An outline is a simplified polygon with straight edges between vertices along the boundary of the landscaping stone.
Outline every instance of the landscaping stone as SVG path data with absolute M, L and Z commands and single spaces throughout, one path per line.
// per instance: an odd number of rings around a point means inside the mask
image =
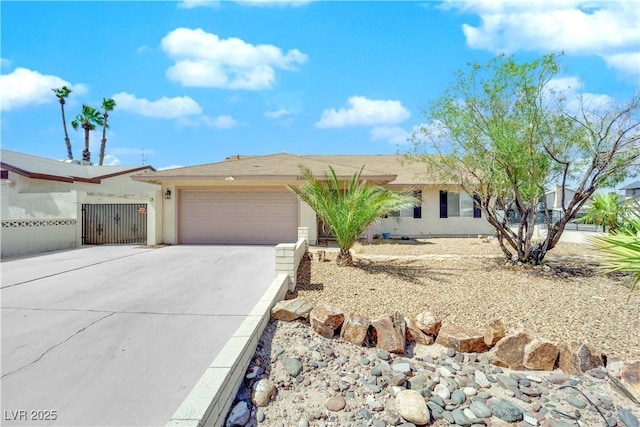
M 400 417 L 409 422 L 419 425 L 427 424 L 430 419 L 430 413 L 423 396 L 419 393 L 413 390 L 402 390 L 395 398 L 395 407 Z
M 359 346 L 363 345 L 370 323 L 369 319 L 367 317 L 355 314 L 347 314 L 344 319 L 340 335 L 341 339 L 355 345 Z
M 337 328 L 341 326 L 344 320 L 344 314 L 341 308 L 331 304 L 321 303 L 314 307 L 309 314 L 309 319 L 311 327 L 318 334 L 326 338 L 332 338 L 334 335 Z
M 442 320 L 438 316 L 433 313 L 429 311 L 425 311 L 420 313 L 415 316 L 415 321 L 419 329 L 426 334 L 434 336 L 438 335 L 442 324 Z
M 377 348 L 393 353 L 404 354 L 406 341 L 405 338 L 406 333 L 405 329 L 406 327 L 403 316 L 397 313 L 380 316 L 372 320 L 371 325 L 376 329 L 377 337 Z
M 623 424 L 627 427 L 639 427 L 640 423 L 637 417 L 635 417 L 629 410 L 622 408 L 624 409 L 622 409 L 618 411 L 618 415 Z
M 468 353 L 485 351 L 488 347 L 485 343 L 483 335 L 480 331 L 474 328 L 466 326 L 461 326 L 448 323 L 441 326 L 436 342 L 436 343 L 453 349 L 459 352 L 464 352 Z
M 636 360 L 634 361 L 622 362 L 618 375 L 618 377 L 621 382 L 634 397 L 640 402 L 640 360 Z
M 559 360 L 558 364 L 560 369 L 567 374 L 574 375 L 583 373 L 600 366 L 604 366 L 604 362 L 602 356 L 597 350 L 582 342 L 573 341 L 569 343 L 564 343 L 559 346 Z
M 263 407 L 268 405 L 270 400 L 275 394 L 276 390 L 274 383 L 268 379 L 261 379 L 254 384 L 252 396 L 252 402 L 258 407 Z
M 523 363 L 524 357 L 525 346 L 531 342 L 535 337 L 527 332 L 517 331 L 507 335 L 495 344 L 488 354 L 490 362 L 498 366 L 507 367 L 511 369 L 520 370 L 526 369 Z
M 505 336 L 505 327 L 503 323 L 498 319 L 491 319 L 485 326 L 484 330 L 483 339 L 488 348 L 494 345 Z
M 523 364 L 525 368 L 532 370 L 553 370 L 558 358 L 559 350 L 557 345 L 550 341 L 534 339 L 532 341 L 525 345 L 523 357 Z
M 493 415 L 505 421 L 510 422 L 515 422 L 523 420 L 523 414 L 521 410 L 517 407 L 511 403 L 503 399 L 500 399 L 493 402 L 493 406 L 491 408 L 492 415 Z
M 403 317 L 406 325 L 406 330 L 407 340 L 415 342 L 422 345 L 429 345 L 433 344 L 434 340 L 432 336 L 425 334 L 421 329 L 416 321 L 410 317 Z
M 286 370 L 289 374 L 290 375 L 295 378 L 296 377 L 301 373 L 303 368 L 302 364 L 299 359 L 291 358 L 285 358 L 282 362 Z
M 344 398 L 340 396 L 333 396 L 326 401 L 325 405 L 328 410 L 334 412 L 340 411 L 344 409 L 346 405 L 346 402 Z
M 301 318 L 306 319 L 313 307 L 309 302 L 301 298 L 297 298 L 295 299 L 278 301 L 271 310 L 271 317 L 277 320 L 290 321 Z
M 240 426 L 244 426 L 249 422 L 251 415 L 251 411 L 248 404 L 244 401 L 240 401 L 234 406 L 229 415 L 226 422 L 226 427 Z

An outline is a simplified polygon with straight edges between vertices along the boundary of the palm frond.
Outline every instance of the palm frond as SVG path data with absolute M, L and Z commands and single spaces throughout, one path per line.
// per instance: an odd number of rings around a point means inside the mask
M 587 236 L 589 243 L 599 250 L 604 262 L 603 267 L 605 273 L 620 272 L 635 274 L 635 279 L 632 285 L 630 294 L 627 300 L 628 301 L 640 280 L 640 240 L 637 236 L 616 234 L 618 235 Z

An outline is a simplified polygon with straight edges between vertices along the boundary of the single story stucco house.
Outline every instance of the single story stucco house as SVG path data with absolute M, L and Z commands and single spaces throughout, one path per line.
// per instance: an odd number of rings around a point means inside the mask
M 220 162 L 159 171 L 148 171 L 131 177 L 135 181 L 156 184 L 162 187 L 162 203 L 158 203 L 155 210 L 155 230 L 151 233 L 158 241 L 148 243 L 193 244 L 273 244 L 296 241 L 298 227 L 308 227 L 310 244 L 315 244 L 324 233 L 314 211 L 286 188 L 286 184 L 299 185 L 303 182 L 298 166 L 305 165 L 317 176 L 322 176 L 331 165 L 339 178 L 347 181 L 362 168 L 362 178 L 391 189 L 412 189 L 422 202 L 413 208 L 394 213 L 380 220 L 367 230 L 368 236 L 388 234 L 393 237 L 468 236 L 493 233 L 493 229 L 485 219 L 471 197 L 454 186 L 430 181 L 422 171 L 419 164 L 402 162 L 398 155 L 296 155 L 280 153 L 261 156 L 232 156 Z
M 101 166 L 75 161 L 65 161 L 50 159 L 2 149 L 0 153 L 0 183 L 1 257 L 7 257 L 73 248 L 86 244 L 117 243 L 145 243 L 147 236 L 147 212 L 154 207 L 153 198 L 160 195 L 160 185 L 134 181 L 130 177 L 143 171 L 154 172 L 152 166 Z

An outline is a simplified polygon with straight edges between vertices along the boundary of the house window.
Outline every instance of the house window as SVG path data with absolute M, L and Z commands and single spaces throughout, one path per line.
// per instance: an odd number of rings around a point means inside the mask
M 418 219 L 422 217 L 422 205 L 421 207 L 422 201 L 422 191 L 418 190 L 413 192 L 414 197 L 418 198 L 418 202 L 415 206 L 402 209 L 402 210 L 390 212 L 387 217 L 415 218 Z
M 0 179 L 3 180 L 7 180 L 8 178 L 8 171 L 6 170 L 1 170 L 0 173 Z
M 481 216 L 480 202 L 479 198 L 470 196 L 469 194 L 461 192 L 451 192 L 440 190 L 440 218 L 459 217 L 480 218 Z

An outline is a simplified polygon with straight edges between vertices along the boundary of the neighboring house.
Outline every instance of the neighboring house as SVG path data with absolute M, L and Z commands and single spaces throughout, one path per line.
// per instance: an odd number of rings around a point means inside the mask
M 299 165 L 307 166 L 316 176 L 322 176 L 331 165 L 340 179 L 346 181 L 363 167 L 361 178 L 394 190 L 411 189 L 422 200 L 418 205 L 381 219 L 367 231 L 367 237 L 387 233 L 394 237 L 471 236 L 493 233 L 493 229 L 474 205 L 473 199 L 453 186 L 430 181 L 424 177 L 419 164 L 403 164 L 397 155 L 352 155 L 294 155 L 281 153 L 263 156 L 232 156 L 221 162 L 140 174 L 131 178 L 137 181 L 159 184 L 165 197 L 156 224 L 155 243 L 188 244 L 271 244 L 296 241 L 298 227 L 309 227 L 309 242 L 315 245 L 319 234 L 319 223 L 314 212 L 287 189 L 285 184 L 300 185 L 302 181 Z
M 634 198 L 636 199 L 640 198 L 640 181 L 635 181 L 619 189 L 624 190 L 626 199 Z
M 145 243 L 147 236 L 147 211 L 154 209 L 150 199 L 160 197 L 159 186 L 131 180 L 130 175 L 155 170 L 150 166 L 99 166 L 48 159 L 6 150 L 0 150 L 1 239 L 1 256 L 5 257 L 37 253 L 47 251 L 74 248 L 83 244 L 120 243 Z

